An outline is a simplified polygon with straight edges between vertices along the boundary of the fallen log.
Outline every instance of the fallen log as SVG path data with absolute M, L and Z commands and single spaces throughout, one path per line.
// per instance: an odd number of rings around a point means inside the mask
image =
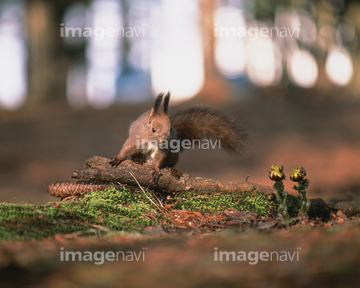
M 238 191 L 252 191 L 256 190 L 263 193 L 270 194 L 276 193 L 273 188 L 257 184 L 246 182 L 233 182 L 227 183 L 213 179 L 198 177 L 191 177 L 185 173 L 179 178 L 173 176 L 168 168 L 163 168 L 157 184 L 154 183 L 152 175 L 153 170 L 152 165 L 147 163 L 140 165 L 128 160 L 124 161 L 116 168 L 111 167 L 108 163 L 109 159 L 103 157 L 95 156 L 88 159 L 85 163 L 86 168 L 75 170 L 71 178 L 89 181 L 104 181 L 135 186 L 139 185 L 165 193 L 176 193 L 186 191 L 199 194 L 208 193 L 229 192 Z

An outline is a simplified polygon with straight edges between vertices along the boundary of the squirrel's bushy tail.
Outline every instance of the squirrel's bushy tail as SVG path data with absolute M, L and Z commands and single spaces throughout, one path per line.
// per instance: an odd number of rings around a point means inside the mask
M 244 129 L 240 126 L 236 120 L 216 109 L 209 107 L 201 106 L 197 106 L 188 109 L 182 110 L 174 114 L 170 117 L 171 122 L 177 131 L 177 138 L 182 141 L 186 139 L 192 140 L 208 138 L 219 139 L 221 142 L 221 147 L 225 149 L 228 153 L 241 154 L 244 150 L 248 137 L 248 136 Z

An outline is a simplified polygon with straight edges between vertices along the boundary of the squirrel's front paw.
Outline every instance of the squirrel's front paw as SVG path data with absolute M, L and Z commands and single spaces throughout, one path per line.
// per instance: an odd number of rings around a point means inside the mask
M 113 168 L 114 166 L 117 167 L 123 160 L 118 157 L 119 156 L 114 156 L 114 157 L 110 159 L 109 163 Z

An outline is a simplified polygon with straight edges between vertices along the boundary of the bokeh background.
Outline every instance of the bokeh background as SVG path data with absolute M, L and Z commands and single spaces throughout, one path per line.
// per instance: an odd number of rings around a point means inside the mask
M 329 0 L 308 1 L 226 0 L 95 0 L 91 1 L 1 0 L 0 5 L 0 201 L 42 203 L 56 200 L 46 194 L 46 187 L 50 182 L 70 179 L 73 170 L 82 167 L 85 160 L 94 154 L 109 157 L 117 154 L 126 138 L 129 125 L 142 113 L 150 108 L 155 95 L 161 91 L 172 91 L 171 112 L 186 106 L 201 103 L 218 106 L 239 119 L 252 138 L 243 157 L 233 158 L 220 151 L 193 150 L 183 153 L 178 168 L 194 176 L 214 177 L 225 181 L 244 181 L 248 175 L 249 181 L 271 186 L 266 174 L 272 164 L 285 165 L 285 174 L 290 175 L 292 167 L 305 166 L 311 183 L 309 191 L 311 197 L 321 197 L 327 200 L 339 199 L 360 201 L 360 76 L 358 66 L 360 55 L 360 5 L 359 1 Z M 287 183 L 286 188 L 291 189 L 292 183 Z

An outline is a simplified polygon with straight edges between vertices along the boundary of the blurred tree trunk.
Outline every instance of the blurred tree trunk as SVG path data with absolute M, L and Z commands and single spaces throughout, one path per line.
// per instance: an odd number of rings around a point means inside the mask
M 124 72 L 130 72 L 131 68 L 130 64 L 129 63 L 129 55 L 131 47 L 131 44 L 130 37 L 123 37 L 122 40 L 122 61 L 121 65 Z M 128 16 L 129 10 L 129 4 L 126 0 L 122 0 L 121 3 L 122 11 L 123 27 L 130 27 L 129 22 Z
M 62 61 L 58 57 L 55 52 L 59 50 L 60 28 L 57 24 L 54 11 L 56 5 L 49 1 L 39 0 L 28 1 L 26 17 L 28 44 L 28 103 L 37 103 L 55 99 L 56 98 L 61 98 L 65 99 L 66 77 L 66 62 Z
M 214 14 L 216 10 L 216 0 L 200 0 L 201 20 L 201 27 L 203 39 L 204 63 L 205 76 L 205 80 L 203 88 L 200 94 L 200 97 L 204 97 L 208 101 L 218 103 L 222 102 L 230 97 L 233 92 L 230 86 L 227 81 L 223 79 L 216 69 L 215 58 L 215 53 L 216 41 L 214 33 Z

